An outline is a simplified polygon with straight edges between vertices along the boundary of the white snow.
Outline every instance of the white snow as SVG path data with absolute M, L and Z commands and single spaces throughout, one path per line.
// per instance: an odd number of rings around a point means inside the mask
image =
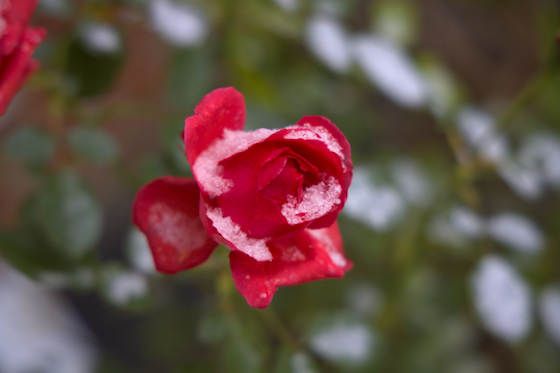
M 163 203 L 156 203 L 151 206 L 148 215 L 150 220 L 150 224 L 158 233 L 161 239 L 179 250 L 187 252 L 191 251 L 195 248 L 199 248 L 203 246 L 207 238 L 207 234 L 198 217 L 190 217 L 175 209 Z
M 421 75 L 409 58 L 398 46 L 387 40 L 371 35 L 355 36 L 351 43 L 351 52 L 354 59 L 370 81 L 376 87 L 394 101 L 402 106 L 411 107 L 419 107 L 423 105 L 427 102 L 428 94 L 428 88 Z
M 328 67 L 332 70 L 338 73 L 343 73 L 349 70 L 351 60 L 350 57 L 347 37 L 343 28 L 335 18 L 328 16 L 319 14 L 314 16 L 308 21 L 305 33 L 305 39 L 312 53 Z
M 310 344 L 311 349 L 320 356 L 331 361 L 347 361 L 353 363 L 360 363 L 368 360 L 371 354 L 373 347 L 373 336 L 369 329 L 364 325 L 359 323 L 338 322 L 325 328 L 313 335 Z
M 353 180 L 348 192 L 348 198 L 343 211 L 350 217 L 360 221 L 369 226 L 375 230 L 385 230 L 391 227 L 404 213 L 405 205 L 403 200 L 399 193 L 392 187 L 378 184 L 371 180 L 370 172 L 364 168 L 357 166 L 354 170 Z
M 192 166 L 193 173 L 196 177 L 203 190 L 212 198 L 219 196 L 227 192 L 234 186 L 233 181 L 222 177 L 222 168 L 219 164 L 221 161 L 246 150 L 253 145 L 262 141 L 278 131 L 263 128 L 250 132 L 224 130 L 222 138 L 216 140 L 206 149 L 199 155 Z
M 242 231 L 241 227 L 237 224 L 229 217 L 224 217 L 222 210 L 219 208 L 210 208 L 206 213 L 208 218 L 212 221 L 213 225 L 221 236 L 232 244 L 239 250 L 258 261 L 269 261 L 273 259 L 267 244 L 268 239 L 262 239 L 250 238 L 246 233 Z
M 556 343 L 560 348 L 560 287 L 556 286 L 549 286 L 542 291 L 539 298 L 539 311 L 542 323 L 544 328 L 549 335 Z
M 535 254 L 542 251 L 544 246 L 545 238 L 537 226 L 530 220 L 526 217 L 522 215 L 514 213 L 503 213 L 493 217 L 488 220 L 487 227 L 489 236 L 502 244 L 522 253 Z
M 173 45 L 183 47 L 198 45 L 204 40 L 208 32 L 208 27 L 206 18 L 201 11 L 191 5 L 168 0 L 151 0 L 148 8 L 153 26 L 160 35 Z
M 8 373 L 31 372 L 58 373 L 88 373 L 93 372 L 96 358 L 96 353 L 89 341 L 83 326 L 74 313 L 64 302 L 53 293 L 40 286 L 5 264 L 0 263 L 0 371 Z
M 100 54 L 110 54 L 118 52 L 121 48 L 121 39 L 115 28 L 108 24 L 90 21 L 85 23 L 80 27 L 79 34 L 81 38 L 89 49 Z
M 474 305 L 487 329 L 500 338 L 509 342 L 517 342 L 524 338 L 531 329 L 531 295 L 529 287 L 522 277 L 513 269 L 509 263 L 500 257 L 493 255 L 488 255 L 480 261 L 476 270 L 471 277 L 471 282 Z
M 289 195 L 286 203 L 282 205 L 281 212 L 290 225 L 294 225 L 314 220 L 323 216 L 330 212 L 333 208 L 341 203 L 340 196 L 342 192 L 342 188 L 333 176 L 331 176 L 325 179 L 325 175 L 322 175 L 324 179 L 320 182 L 307 188 L 303 192 L 302 200 L 298 203 L 297 196 Z

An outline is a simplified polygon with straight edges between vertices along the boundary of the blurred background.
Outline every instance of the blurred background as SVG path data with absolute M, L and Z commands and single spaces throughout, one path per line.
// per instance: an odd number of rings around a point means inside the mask
M 47 28 L 48 37 L 34 54 L 42 65 L 0 120 L 0 373 L 222 372 L 444 372 L 459 373 L 524 372 L 554 373 L 560 370 L 560 3 L 554 0 L 41 0 L 31 24 Z M 179 133 L 198 101 L 214 88 L 232 85 L 245 95 L 248 113 L 246 129 L 284 127 L 307 115 L 324 115 L 337 124 L 351 142 L 355 172 L 347 204 L 339 219 L 347 255 L 356 265 L 342 280 L 326 280 L 280 289 L 268 310 L 251 309 L 233 287 L 225 248 L 219 248 L 204 266 L 173 276 L 155 274 L 145 239 L 131 224 L 131 204 L 139 186 L 161 175 L 190 176 Z

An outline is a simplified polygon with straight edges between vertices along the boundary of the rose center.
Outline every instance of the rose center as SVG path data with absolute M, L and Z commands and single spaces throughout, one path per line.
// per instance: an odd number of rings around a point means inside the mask
M 268 162 L 262 167 L 259 179 L 259 190 L 262 195 L 273 201 L 280 207 L 289 200 L 297 200 L 299 203 L 303 197 L 304 190 L 320 181 L 317 170 L 306 162 L 295 157 L 279 157 Z

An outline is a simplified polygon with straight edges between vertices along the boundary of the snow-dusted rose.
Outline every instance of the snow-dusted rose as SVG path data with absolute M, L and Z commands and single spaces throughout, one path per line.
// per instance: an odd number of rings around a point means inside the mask
M 262 308 L 268 306 L 277 288 L 329 277 L 342 277 L 352 264 L 344 257 L 341 239 L 336 219 L 345 202 L 352 175 L 352 165 L 349 145 L 343 134 L 328 119 L 317 116 L 305 116 L 296 124 L 280 130 L 262 129 L 244 133 L 245 111 L 243 96 L 233 88 L 221 88 L 204 97 L 195 110 L 195 114 L 185 120 L 184 139 L 187 158 L 191 165 L 194 179 L 169 177 L 160 178 L 143 187 L 137 196 L 134 207 L 134 222 L 147 236 L 157 269 L 162 272 L 173 273 L 193 267 L 205 261 L 219 242 L 230 248 L 230 264 L 235 285 L 251 306 Z
M 44 39 L 45 31 L 39 28 L 32 28 L 27 26 L 30 18 L 39 0 L 0 0 L 0 115 L 4 114 L 11 100 L 15 94 L 20 88 L 28 77 L 37 69 L 38 64 L 32 57 L 32 53 L 39 43 Z

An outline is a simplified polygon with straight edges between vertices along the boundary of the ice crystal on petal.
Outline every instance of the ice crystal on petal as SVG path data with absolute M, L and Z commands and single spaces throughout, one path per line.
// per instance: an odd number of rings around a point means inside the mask
M 263 128 L 250 132 L 224 130 L 223 137 L 215 141 L 197 157 L 192 167 L 193 172 L 204 192 L 212 198 L 219 196 L 229 191 L 234 185 L 233 181 L 222 177 L 222 168 L 219 164 L 221 161 L 246 150 L 253 145 L 258 143 L 265 139 L 277 131 Z
M 198 219 L 190 219 L 186 216 L 170 207 L 161 203 L 155 203 L 150 208 L 150 212 L 146 215 L 149 216 L 151 226 L 156 227 L 155 230 L 161 233 L 162 239 L 166 241 L 174 247 L 187 251 L 192 248 L 203 246 L 207 238 L 207 234 L 201 223 Z
M 346 158 L 345 157 L 342 147 L 332 134 L 325 128 L 316 126 L 312 126 L 307 123 L 302 124 L 304 125 L 296 125 L 287 127 L 287 129 L 297 129 L 302 127 L 307 130 L 301 130 L 291 131 L 287 133 L 283 138 L 287 139 L 319 140 L 324 143 L 330 151 L 338 155 L 342 159 Z M 345 165 L 343 162 L 343 168 Z
M 266 242 L 270 239 L 258 239 L 249 237 L 246 233 L 242 231 L 241 227 L 237 224 L 229 217 L 224 217 L 223 212 L 220 208 L 212 208 L 207 210 L 206 215 L 211 220 L 213 225 L 221 236 L 232 244 L 240 251 L 248 255 L 258 261 L 268 261 L 272 260 L 272 256 Z
M 335 178 L 331 176 L 329 178 L 309 187 L 304 190 L 302 200 L 298 204 L 296 196 L 289 195 L 286 203 L 282 207 L 280 211 L 290 225 L 294 225 L 319 218 L 325 215 L 332 210 L 334 206 L 341 203 L 340 196 L 342 192 L 342 188 Z

